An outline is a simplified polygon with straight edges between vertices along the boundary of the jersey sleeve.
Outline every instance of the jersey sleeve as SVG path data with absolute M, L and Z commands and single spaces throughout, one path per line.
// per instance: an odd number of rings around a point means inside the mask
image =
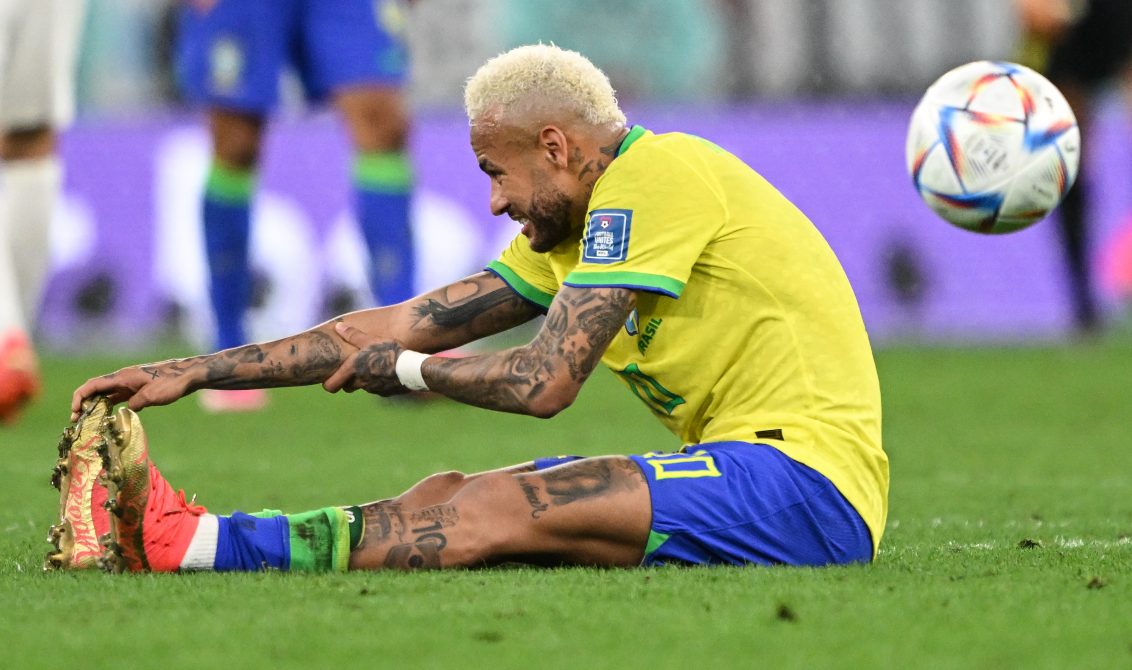
M 579 287 L 621 287 L 648 291 L 679 298 L 689 278 L 694 264 L 708 243 L 722 227 L 726 214 L 720 197 L 689 160 L 667 148 L 639 146 L 618 157 L 595 187 L 582 240 L 579 262 L 563 281 L 564 285 Z
M 558 289 L 558 283 L 545 256 L 532 251 L 526 238 L 521 234 L 516 236 L 498 258 L 487 265 L 485 269 L 498 276 L 523 298 L 537 306 L 545 312 L 549 307 Z

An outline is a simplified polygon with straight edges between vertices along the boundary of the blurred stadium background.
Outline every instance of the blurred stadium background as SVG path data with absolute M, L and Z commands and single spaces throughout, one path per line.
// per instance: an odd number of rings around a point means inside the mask
M 209 668 L 405 667 L 410 668 L 682 668 L 705 660 L 721 667 L 824 668 L 1132 668 L 1132 474 L 1128 445 L 1132 308 L 1132 114 L 1117 90 L 1109 91 L 1083 149 L 1094 176 L 1091 267 L 1115 337 L 1077 345 L 1057 227 L 1052 220 L 1003 239 L 978 236 L 944 224 L 918 199 L 904 170 L 904 129 L 915 102 L 930 82 L 955 65 L 981 58 L 1013 58 L 1019 35 L 1010 0 L 415 0 L 411 13 L 417 233 L 422 243 L 418 289 L 476 271 L 517 229 L 487 212 L 487 181 L 474 164 L 461 107 L 462 82 L 487 56 L 538 39 L 581 50 L 609 73 L 632 120 L 656 131 L 683 130 L 703 135 L 746 159 L 804 210 L 832 244 L 852 281 L 874 342 L 884 392 L 885 446 L 892 460 L 891 514 L 878 562 L 844 569 L 516 570 L 302 576 L 285 574 L 138 576 L 39 572 L 58 497 L 47 481 L 71 391 L 81 380 L 133 362 L 212 348 L 198 202 L 209 151 L 202 115 L 177 100 L 171 66 L 174 0 L 90 0 L 79 80 L 80 117 L 62 138 L 67 182 L 53 239 L 54 269 L 39 324 L 45 395 L 0 436 L 7 475 L 0 490 L 0 604 L 4 667 Z M 360 394 L 330 397 L 317 387 L 276 392 L 266 412 L 203 417 L 195 401 L 145 412 L 146 427 L 164 474 L 217 512 L 272 507 L 296 511 L 402 491 L 426 473 L 455 469 L 472 472 L 548 454 L 670 449 L 678 444 L 609 373 L 597 373 L 571 410 L 548 423 L 453 403 L 381 402 Z M 250 335 L 265 339 L 304 327 L 365 297 L 361 242 L 351 219 L 345 136 L 332 113 L 306 111 L 293 83 L 286 83 L 288 105 L 270 127 L 255 215 L 254 254 L 261 277 Z
M 414 205 L 419 251 L 418 290 L 476 271 L 515 233 L 509 221 L 494 221 L 487 210 L 487 185 L 469 152 L 461 106 L 462 83 L 484 59 L 512 46 L 542 40 L 582 51 L 608 72 L 632 121 L 657 131 L 682 130 L 705 136 L 744 158 L 804 210 L 833 245 L 854 286 L 874 342 L 1058 341 L 1072 333 L 1071 309 L 1056 228 L 1049 221 L 1008 238 L 985 238 L 957 230 L 935 218 L 915 194 L 904 171 L 904 135 L 910 111 L 924 88 L 947 69 L 974 59 L 1012 59 L 1020 36 L 1009 0 L 418 0 L 409 14 L 413 69 L 410 93 L 416 117 L 412 147 L 419 184 Z M 53 351 L 129 350 L 172 339 L 208 347 L 209 319 L 198 201 L 209 153 L 201 115 L 178 101 L 171 63 L 175 0 L 90 0 L 80 67 L 78 120 L 62 138 L 67 181 L 53 236 L 53 271 L 39 325 L 38 340 Z M 366 300 L 361 241 L 350 216 L 345 138 L 331 113 L 306 110 L 294 83 L 284 82 L 286 108 L 270 128 L 253 227 L 253 252 L 260 281 L 249 327 L 257 340 L 292 332 Z M 1095 178 L 1091 260 L 1099 296 L 1111 321 L 1120 321 L 1132 295 L 1132 119 L 1115 89 L 1107 98 L 1083 150 Z

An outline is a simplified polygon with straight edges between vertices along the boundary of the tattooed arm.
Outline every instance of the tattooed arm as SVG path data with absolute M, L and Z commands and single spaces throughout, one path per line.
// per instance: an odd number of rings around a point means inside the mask
M 580 288 L 564 286 L 557 295 L 538 334 L 528 345 L 489 354 L 458 359 L 430 358 L 422 366 L 422 374 L 429 389 L 465 403 L 494 410 L 549 417 L 569 406 L 636 304 L 633 290 L 618 288 Z M 401 388 L 395 373 L 395 362 L 403 348 L 397 342 L 369 335 L 346 326 L 337 328 L 345 340 L 358 349 L 323 385 L 330 391 L 362 389 L 387 395 Z
M 367 333 L 379 334 L 412 349 L 430 353 L 447 349 L 502 331 L 534 318 L 540 311 L 519 297 L 505 282 L 485 271 L 400 304 L 350 313 L 299 334 L 271 342 L 246 345 L 206 355 L 130 367 L 85 382 L 72 396 L 72 417 L 76 416 L 84 399 L 96 394 L 107 394 L 113 403 L 127 401 L 132 409 L 168 404 L 201 388 L 238 389 L 304 385 L 321 383 L 358 349 L 335 333 L 335 325 L 340 322 Z

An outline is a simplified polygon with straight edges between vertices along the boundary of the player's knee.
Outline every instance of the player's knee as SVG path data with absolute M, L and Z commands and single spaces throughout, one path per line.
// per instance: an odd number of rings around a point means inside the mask
M 235 138 L 223 139 L 218 138 L 214 144 L 214 152 L 216 160 L 227 168 L 245 171 L 251 171 L 256 168 L 259 158 L 259 147 L 258 142 L 248 142 L 246 138 Z
M 52 154 L 55 149 L 55 133 L 50 125 L 37 125 L 7 130 L 4 134 L 0 146 L 0 158 L 6 161 L 28 160 L 46 157 Z
M 407 124 L 400 125 L 388 120 L 384 120 L 367 126 L 355 128 L 352 134 L 357 150 L 364 152 L 400 152 L 406 148 L 408 129 Z
M 510 556 L 520 554 L 530 543 L 529 514 L 525 511 L 517 512 L 509 503 L 507 488 L 517 486 L 513 477 L 505 473 L 487 473 L 475 477 L 474 484 L 464 488 L 452 502 L 458 514 L 458 540 L 453 541 L 446 549 L 445 562 L 451 566 L 477 567 L 496 564 Z
M 459 471 L 452 470 L 433 474 L 425 478 L 421 483 L 434 487 L 446 489 L 449 488 L 456 488 L 463 484 L 468 476 Z
M 263 121 L 259 117 L 215 109 L 211 117 L 211 130 L 214 154 L 217 160 L 229 168 L 244 170 L 253 170 L 258 163 L 261 143 Z
M 372 90 L 343 95 L 339 102 L 356 148 L 363 152 L 392 152 L 405 150 L 410 123 L 408 113 L 396 91 Z
M 447 471 L 430 475 L 422 480 L 401 496 L 402 503 L 417 504 L 438 504 L 449 499 L 461 489 L 467 480 L 467 475 L 458 471 Z

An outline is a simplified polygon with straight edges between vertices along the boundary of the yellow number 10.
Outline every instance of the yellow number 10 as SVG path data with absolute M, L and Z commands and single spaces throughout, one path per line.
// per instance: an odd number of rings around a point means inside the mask
M 655 469 L 655 479 L 717 477 L 721 476 L 713 458 L 705 452 L 701 451 L 692 455 L 676 454 L 650 458 L 646 461 Z

